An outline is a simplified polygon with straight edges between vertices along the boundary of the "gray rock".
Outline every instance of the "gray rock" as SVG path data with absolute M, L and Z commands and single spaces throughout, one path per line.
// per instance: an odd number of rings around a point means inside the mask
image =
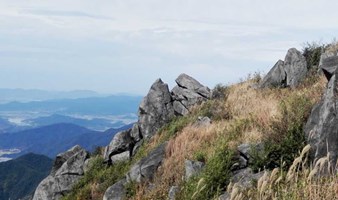
M 283 87 L 289 87 L 293 88 L 299 85 L 302 80 L 306 77 L 308 71 L 307 68 L 307 63 L 305 58 L 296 48 L 290 48 L 287 53 L 284 61 L 279 60 L 263 79 L 260 83 L 260 88 Z
M 138 125 L 141 133 L 143 137 L 148 139 L 152 137 L 163 125 L 171 120 L 175 116 L 173 107 L 172 102 L 172 98 L 168 88 L 167 84 L 163 83 L 161 79 L 157 79 L 151 87 L 147 95 L 143 100 L 140 105 L 139 110 L 139 118 Z
M 130 151 L 126 151 L 124 152 L 123 152 L 119 154 L 115 154 L 115 155 L 110 157 L 111 161 L 111 163 L 114 163 L 122 161 L 126 161 L 130 159 L 131 155 L 130 156 Z
M 55 200 L 59 199 L 72 189 L 72 187 L 84 174 L 85 163 L 89 155 L 85 150 L 78 146 L 76 146 L 64 153 L 58 155 L 54 163 L 53 170 L 50 175 L 43 180 L 38 186 L 34 194 L 33 200 L 44 200 L 48 199 Z
M 175 196 L 177 193 L 178 191 L 179 193 L 180 188 L 177 186 L 172 186 L 169 191 L 168 196 L 169 200 L 175 200 Z
M 336 70 L 330 79 L 326 90 L 321 100 L 313 109 L 304 130 L 309 144 L 310 144 L 313 150 L 312 154 L 315 160 L 325 156 L 329 153 L 330 157 L 331 166 L 334 166 L 336 163 L 338 155 L 338 111 L 337 113 L 338 105 L 337 92 L 338 86 L 337 82 L 338 70 Z
M 185 160 L 185 179 L 187 180 L 193 176 L 198 175 L 202 170 L 205 164 L 202 162 L 197 161 Z
M 173 108 L 176 114 L 179 115 L 185 116 L 185 115 L 189 114 L 189 110 L 179 101 L 174 101 L 173 104 Z
M 323 54 L 321 57 L 320 64 L 320 68 L 323 72 L 327 79 L 329 81 L 334 74 L 334 73 L 337 69 L 338 65 L 338 56 L 334 55 L 329 56 L 328 54 Z
M 288 50 L 288 51 L 284 61 L 285 73 L 286 71 L 287 77 L 286 84 L 292 88 L 298 86 L 301 81 L 305 78 L 308 70 L 307 69 L 307 64 L 306 59 L 301 53 L 301 52 L 294 48 L 292 48 Z
M 160 166 L 165 156 L 165 150 L 167 143 L 163 143 L 152 151 L 144 158 L 139 161 L 131 167 L 130 171 L 127 173 L 126 177 L 128 182 L 132 181 L 141 182 L 148 180 L 152 180 L 157 170 Z
M 263 143 L 254 143 L 250 144 L 248 143 L 244 143 L 240 145 L 237 148 L 237 149 L 241 156 L 248 160 L 252 158 L 251 154 L 252 154 L 251 150 L 261 152 L 264 150 L 264 146 Z
M 132 128 L 130 134 L 130 135 L 133 139 L 135 143 L 136 143 L 143 139 L 143 137 L 141 131 L 140 131 L 138 123 L 135 123 Z
M 211 125 L 212 122 L 210 118 L 208 117 L 204 117 L 200 116 L 194 124 L 195 126 L 199 127 L 203 127 Z
M 110 143 L 105 149 L 104 157 L 105 161 L 109 163 L 113 162 L 113 159 L 118 160 L 121 158 L 121 154 L 123 153 L 123 158 L 127 157 L 124 155 L 131 155 L 134 144 L 134 141 L 130 134 L 131 130 L 130 128 L 129 130 L 123 131 L 120 132 L 115 135 Z M 130 157 L 128 156 L 126 159 L 127 159 Z M 116 156 L 113 158 L 111 157 Z
M 198 82 L 198 81 L 191 77 L 186 74 L 182 73 L 183 74 L 180 74 L 176 80 L 176 82 L 179 87 L 194 91 L 198 91 L 199 89 L 204 87 L 203 85 Z
M 248 188 L 253 187 L 252 182 L 253 184 L 253 180 L 257 180 L 256 181 L 261 177 L 263 176 L 264 172 L 254 173 L 253 172 L 250 168 L 246 168 L 235 172 L 231 179 L 232 183 L 237 183 L 239 187 L 243 188 L 244 189 Z
M 185 74 L 181 74 L 176 80 L 177 86 L 174 87 L 171 92 L 173 100 L 173 105 L 176 115 L 181 115 L 183 116 L 188 114 L 191 107 L 204 101 L 205 101 L 211 97 L 211 92 L 209 88 L 203 85 L 193 78 Z
M 284 61 L 280 60 L 274 65 L 274 66 L 262 80 L 259 87 L 262 88 L 281 87 L 286 87 L 286 73 L 284 69 Z
M 126 183 L 126 179 L 122 179 L 107 189 L 104 195 L 103 200 L 121 200 L 125 199 L 126 195 L 126 190 L 125 186 L 127 182 Z

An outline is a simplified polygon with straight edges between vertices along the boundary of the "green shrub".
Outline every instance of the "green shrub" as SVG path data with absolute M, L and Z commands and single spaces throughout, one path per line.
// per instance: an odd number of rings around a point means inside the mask
M 111 166 L 107 166 L 103 161 L 103 157 L 96 157 L 91 161 L 89 170 L 85 174 L 73 187 L 70 193 L 62 198 L 65 200 L 81 199 L 82 200 L 93 199 L 91 196 L 91 190 L 90 185 L 99 185 L 96 192 L 103 195 L 106 189 L 115 183 L 119 180 L 124 177 L 124 175 L 128 170 L 131 162 L 118 162 Z
M 253 163 L 252 162 L 251 166 L 255 171 L 262 170 L 265 168 L 272 169 L 276 167 L 282 167 L 286 169 L 291 165 L 294 159 L 302 149 L 305 145 L 305 137 L 303 131 L 303 127 L 309 114 L 311 110 L 312 104 L 310 100 L 301 95 L 295 94 L 280 103 L 280 108 L 282 115 L 281 119 L 275 120 L 271 123 L 271 132 L 265 139 L 264 144 L 264 148 L 263 152 L 251 151 Z
M 320 60 L 320 57 L 325 48 L 325 45 L 318 42 L 314 42 L 310 43 L 308 42 L 303 45 L 303 55 L 306 59 L 308 68 L 309 69 L 315 66 L 315 68 L 317 68 L 319 64 Z
M 211 199 L 221 194 L 221 193 L 229 182 L 230 174 L 231 173 L 230 169 L 233 164 L 233 157 L 234 153 L 227 147 L 226 143 L 222 143 L 216 151 L 214 155 L 208 160 L 205 167 L 202 172 L 198 175 L 191 178 L 183 184 L 182 189 L 178 195 L 177 194 L 177 199 L 199 199 L 203 200 L 207 199 Z

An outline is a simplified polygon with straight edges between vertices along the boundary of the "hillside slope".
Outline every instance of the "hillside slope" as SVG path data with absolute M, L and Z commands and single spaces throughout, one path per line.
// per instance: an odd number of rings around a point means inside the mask
M 52 164 L 52 160 L 47 157 L 42 155 L 38 155 L 30 153 L 22 156 L 16 159 L 2 163 L 0 163 L 0 199 L 11 199 L 15 200 L 21 198 L 32 195 L 36 187 L 42 179 L 46 177 L 50 171 Z

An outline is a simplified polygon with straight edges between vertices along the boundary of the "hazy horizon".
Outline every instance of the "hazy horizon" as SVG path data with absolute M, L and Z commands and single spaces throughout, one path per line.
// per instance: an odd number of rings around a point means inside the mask
M 142 1 L 130 0 L 98 1 L 80 0 L 68 1 L 34 0 L 30 1 L 8 0 L 0 0 L 0 88 L 18 88 L 57 91 L 89 90 L 107 94 L 115 94 L 124 93 L 138 95 L 146 94 L 150 86 L 159 77 L 172 88 L 175 78 L 182 73 L 187 73 L 211 88 L 218 83 L 233 83 L 256 71 L 266 73 L 278 59 L 283 59 L 288 49 L 294 47 L 302 49 L 302 43 L 316 41 L 326 43 L 334 39 L 338 29 L 336 21 L 338 14 L 335 10 L 338 2 L 331 0 L 318 1 L 288 0 L 282 2 L 273 0 L 252 1 L 248 0 L 236 1 L 223 1 L 219 0 L 207 1 L 158 1 L 146 0 Z

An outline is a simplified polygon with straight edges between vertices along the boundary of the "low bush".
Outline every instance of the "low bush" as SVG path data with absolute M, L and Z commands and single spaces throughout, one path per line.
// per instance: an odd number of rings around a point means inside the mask
M 264 143 L 264 152 L 252 152 L 253 158 L 253 162 L 251 167 L 256 171 L 261 170 L 265 168 L 272 169 L 276 167 L 281 167 L 288 168 L 292 164 L 293 160 L 298 153 L 305 145 L 305 137 L 303 131 L 303 127 L 310 112 L 312 107 L 311 101 L 307 98 L 301 95 L 293 94 L 286 99 L 281 101 L 280 106 L 281 118 L 272 121 L 270 127 L 270 133 L 267 134 Z

